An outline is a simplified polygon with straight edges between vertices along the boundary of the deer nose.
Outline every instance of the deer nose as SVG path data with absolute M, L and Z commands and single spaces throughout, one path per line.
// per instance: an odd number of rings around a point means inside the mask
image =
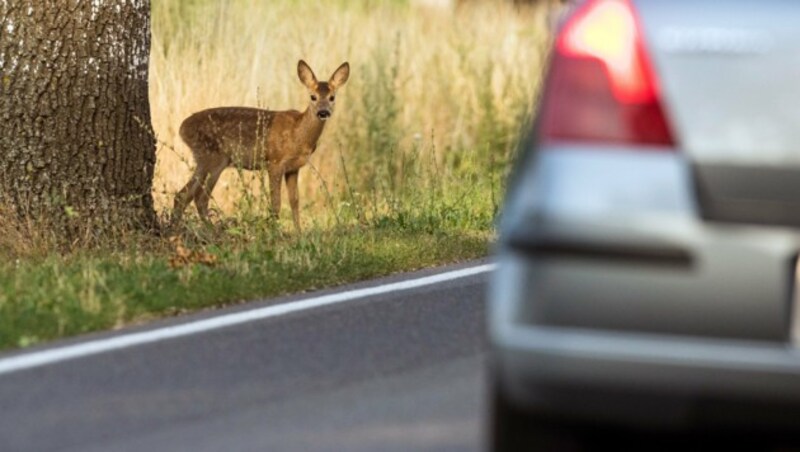
M 328 119 L 331 116 L 331 112 L 327 110 L 320 110 L 322 111 L 318 111 L 317 115 L 319 119 L 324 120 Z

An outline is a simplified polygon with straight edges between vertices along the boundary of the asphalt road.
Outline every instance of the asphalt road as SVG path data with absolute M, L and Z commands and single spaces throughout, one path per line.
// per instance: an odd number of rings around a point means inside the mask
M 5 451 L 338 451 L 481 451 L 484 399 L 485 332 L 483 295 L 487 272 L 446 282 L 328 305 L 225 327 L 0 374 L 0 450 Z M 114 333 L 106 333 L 47 346 L 43 350 L 104 341 L 126 334 L 151 331 L 215 317 L 365 287 L 371 287 L 486 263 L 484 261 L 396 276 L 325 292 L 265 301 Z M 1 364 L 21 355 L 0 356 Z

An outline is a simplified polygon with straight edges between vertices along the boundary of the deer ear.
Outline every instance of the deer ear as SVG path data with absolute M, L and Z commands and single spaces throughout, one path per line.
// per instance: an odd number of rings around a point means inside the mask
M 301 81 L 304 85 L 310 89 L 316 89 L 317 85 L 317 79 L 312 70 L 306 62 L 302 60 L 299 60 L 297 68 L 298 76 Z
M 349 77 L 350 68 L 348 62 L 344 62 L 333 74 L 330 78 L 329 83 L 334 89 L 336 89 L 341 86 L 347 81 Z

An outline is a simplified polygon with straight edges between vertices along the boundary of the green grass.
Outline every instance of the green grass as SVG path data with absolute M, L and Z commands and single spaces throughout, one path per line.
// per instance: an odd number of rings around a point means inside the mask
M 127 252 L 110 256 L 91 253 L 66 257 L 52 256 L 37 260 L 0 265 L 0 348 L 22 347 L 56 338 L 118 327 L 126 324 L 249 300 L 337 285 L 396 272 L 482 256 L 487 252 L 488 234 L 421 233 L 394 228 L 348 228 L 314 231 L 301 237 L 284 238 L 277 236 L 270 240 L 256 241 L 246 246 L 218 245 L 194 246 L 218 256 L 216 265 L 191 264 L 177 268 L 171 268 L 168 253 L 145 253 L 134 257 Z
M 234 215 L 207 225 L 191 214 L 181 230 L 169 237 L 157 237 L 140 232 L 125 231 L 89 246 L 79 244 L 55 253 L 39 229 L 17 228 L 12 243 L 0 241 L 0 251 L 6 258 L 0 266 L 0 348 L 22 347 L 58 338 L 119 327 L 157 318 L 263 298 L 333 286 L 388 274 L 486 256 L 493 237 L 492 227 L 496 206 L 489 181 L 470 185 L 457 185 L 448 177 L 434 179 L 417 169 L 406 174 L 407 189 L 362 196 L 352 189 L 351 196 L 328 205 L 328 214 L 311 220 L 308 228 L 298 236 L 286 215 L 278 224 L 267 215 L 262 198 L 248 199 Z M 411 179 L 410 173 L 429 182 L 426 186 Z

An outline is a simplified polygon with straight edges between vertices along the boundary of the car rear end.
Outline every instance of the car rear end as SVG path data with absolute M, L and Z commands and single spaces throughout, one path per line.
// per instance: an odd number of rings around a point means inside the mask
M 556 34 L 535 128 L 514 170 L 500 226 L 496 271 L 490 289 L 490 329 L 497 397 L 509 408 L 572 419 L 656 428 L 702 428 L 710 425 L 746 428 L 796 427 L 800 405 L 800 354 L 795 347 L 795 287 L 797 255 L 800 248 L 800 32 L 800 3 L 784 0 L 743 1 L 685 0 L 591 0 L 576 4 Z

